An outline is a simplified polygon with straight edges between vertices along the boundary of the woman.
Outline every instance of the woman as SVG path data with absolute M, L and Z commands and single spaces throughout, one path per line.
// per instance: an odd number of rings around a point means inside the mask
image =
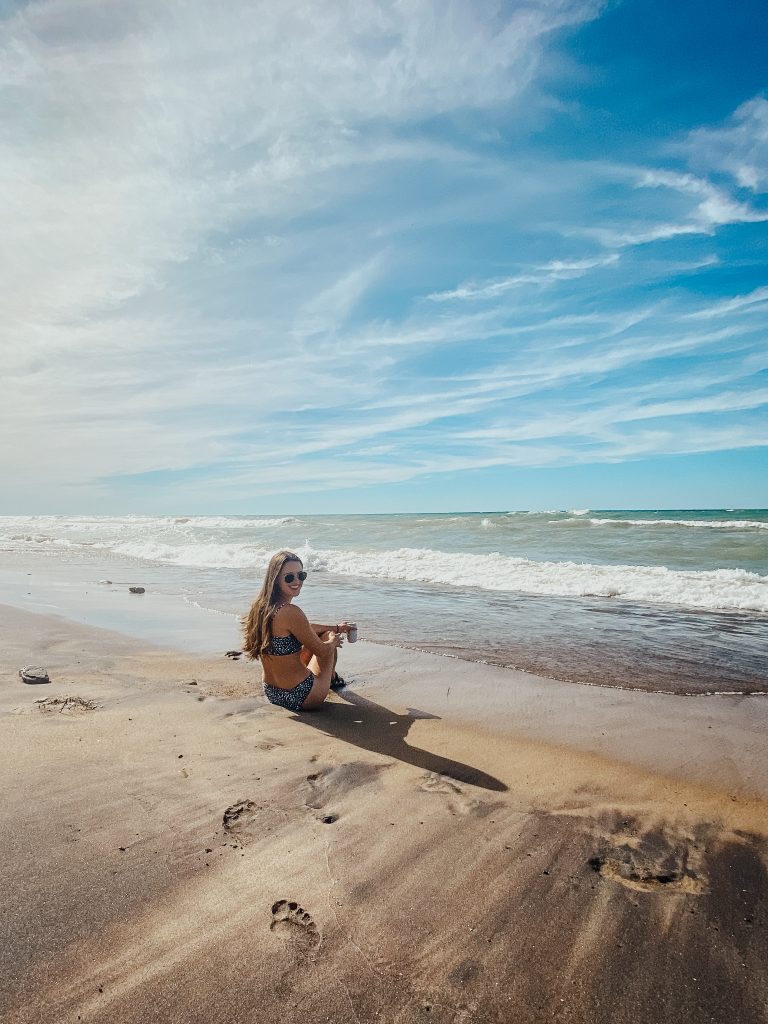
M 252 660 L 261 659 L 265 695 L 271 703 L 296 711 L 312 710 L 320 706 L 329 693 L 334 672 L 337 651 L 354 624 L 346 622 L 330 626 L 310 623 L 304 613 L 292 603 L 299 595 L 307 574 L 299 557 L 290 551 L 281 550 L 271 558 L 261 590 L 243 622 L 245 636 L 243 649 Z

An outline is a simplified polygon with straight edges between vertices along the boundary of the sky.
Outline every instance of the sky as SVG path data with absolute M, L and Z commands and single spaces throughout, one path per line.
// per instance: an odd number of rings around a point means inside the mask
M 331 513 L 561 508 L 768 507 L 768 25 L 762 1 L 622 0 L 327 0 L 168 0 L 0 0 L 0 177 L 4 244 L 0 256 L 0 514 Z

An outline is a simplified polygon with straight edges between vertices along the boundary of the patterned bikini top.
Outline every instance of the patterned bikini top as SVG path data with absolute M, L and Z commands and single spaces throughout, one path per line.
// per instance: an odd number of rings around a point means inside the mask
M 274 656 L 283 656 L 298 653 L 303 648 L 301 643 L 294 635 L 290 634 L 288 636 L 280 637 L 272 637 L 269 644 L 268 653 Z

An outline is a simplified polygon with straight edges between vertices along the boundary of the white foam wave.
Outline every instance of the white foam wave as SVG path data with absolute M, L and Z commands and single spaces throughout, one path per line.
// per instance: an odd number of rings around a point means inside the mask
M 66 538 L 60 538 L 38 533 L 28 533 L 26 534 L 18 534 L 0 535 L 0 542 L 19 544 L 23 546 L 44 545 L 67 548 L 86 547 L 90 547 L 94 546 L 93 542 L 80 542 L 72 541 Z
M 668 527 L 701 528 L 728 530 L 768 530 L 768 523 L 754 520 L 696 520 L 674 519 L 624 519 L 602 518 L 567 518 L 569 519 L 552 521 L 553 524 L 574 524 L 602 526 L 628 527 L 632 526 L 649 527 L 659 526 Z
M 401 549 L 394 551 L 370 552 L 325 551 L 319 562 L 328 571 L 339 574 L 501 591 L 576 597 L 612 597 L 644 603 L 681 605 L 706 610 L 742 610 L 768 612 L 768 578 L 742 570 L 721 569 L 708 571 L 674 570 L 664 567 L 625 565 L 602 565 L 568 562 L 536 562 L 528 559 L 491 554 L 450 553 L 419 549 Z
M 380 580 L 417 582 L 437 586 L 572 597 L 599 596 L 646 603 L 683 606 L 704 610 L 737 610 L 768 613 L 768 577 L 744 570 L 730 569 L 673 570 L 663 566 L 581 563 L 573 560 L 541 561 L 506 554 L 455 552 L 416 547 L 375 550 L 358 540 L 348 547 L 314 549 L 308 540 L 297 551 L 307 568 L 330 574 Z M 97 538 L 90 530 L 80 535 L 59 536 L 39 519 L 3 523 L 17 550 L 56 550 L 78 548 L 108 553 L 151 563 L 203 569 L 245 570 L 261 573 L 276 548 L 269 534 L 252 535 L 246 540 L 228 532 L 206 536 L 190 529 L 190 523 L 174 526 L 172 519 L 125 518 L 118 530 L 113 519 Z M 664 521 L 570 518 L 571 523 L 606 525 L 658 525 Z M 765 530 L 768 524 L 745 521 L 689 521 L 695 526 L 708 526 L 718 522 L 733 530 L 744 522 Z M 147 523 L 162 524 L 162 529 L 147 529 Z M 496 525 L 502 520 L 487 519 Z
M 252 568 L 263 569 L 273 553 L 272 548 L 264 548 L 248 544 L 232 544 L 200 543 L 181 545 L 171 545 L 156 541 L 128 541 L 124 543 L 98 545 L 119 555 L 146 561 L 200 568 L 224 568 L 239 569 Z
M 511 517 L 514 516 L 528 516 L 533 517 L 549 515 L 557 515 L 562 513 L 562 510 L 551 509 L 549 510 L 536 510 L 514 511 L 509 511 L 504 514 Z
M 182 526 L 206 529 L 261 529 L 272 528 L 298 523 L 298 519 L 290 516 L 272 517 L 194 516 L 151 516 L 129 515 L 96 517 L 82 516 L 50 516 L 0 517 L 0 523 L 15 524 L 20 530 L 26 526 L 31 530 L 43 528 L 68 532 L 84 532 L 97 531 L 101 534 L 138 527 L 146 531 L 176 528 Z
M 197 529 L 229 529 L 233 530 L 250 529 L 269 529 L 297 523 L 297 518 L 288 516 L 284 517 L 237 519 L 239 518 L 206 516 L 207 517 L 193 517 L 183 520 L 177 520 L 177 522 L 183 522 Z

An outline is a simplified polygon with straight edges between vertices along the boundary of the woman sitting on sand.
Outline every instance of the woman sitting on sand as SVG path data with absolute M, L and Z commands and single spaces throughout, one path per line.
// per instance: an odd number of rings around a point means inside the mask
M 271 558 L 261 590 L 244 621 L 244 652 L 253 660 L 262 660 L 264 694 L 271 703 L 295 711 L 315 709 L 323 703 L 332 685 L 344 685 L 335 672 L 336 655 L 344 636 L 356 628 L 354 623 L 343 622 L 335 625 L 311 624 L 304 613 L 292 603 L 299 595 L 307 574 L 299 557 L 290 551 L 281 550 Z

